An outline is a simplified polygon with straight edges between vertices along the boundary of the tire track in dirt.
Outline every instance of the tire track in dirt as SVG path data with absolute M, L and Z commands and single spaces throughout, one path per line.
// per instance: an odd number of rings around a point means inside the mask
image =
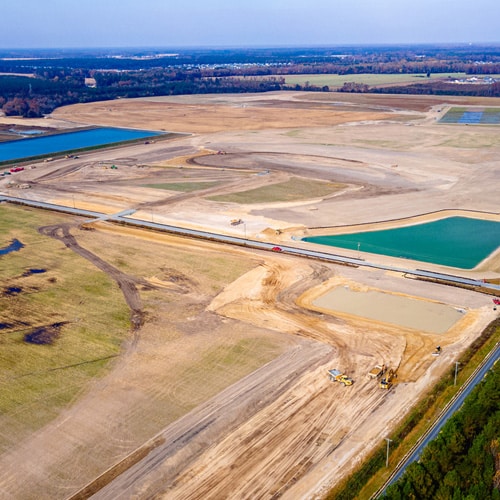
M 165 482 L 162 492 L 156 498 L 191 500 L 202 498 L 209 500 L 217 500 L 221 498 L 264 498 L 271 499 L 280 497 L 309 472 L 335 451 L 362 421 L 384 401 L 386 395 L 381 391 L 374 391 L 369 380 L 359 380 L 356 391 L 333 384 L 320 375 L 325 369 L 324 365 L 318 368 L 314 367 L 306 374 L 296 377 L 295 386 L 232 432 L 226 434 L 223 441 L 216 442 L 206 450 L 205 454 L 172 481 Z
M 88 166 L 87 164 L 79 164 L 77 165 L 73 165 L 63 166 L 54 170 L 39 176 L 36 178 L 36 182 L 47 182 L 49 181 L 53 183 L 56 179 L 60 179 L 68 176 Z
M 157 436 L 159 446 L 138 462 L 133 461 L 128 466 L 120 463 L 122 474 L 112 474 L 108 479 L 99 477 L 96 483 L 109 484 L 100 490 L 89 484 L 87 491 L 95 491 L 95 498 L 114 498 L 129 494 L 144 497 L 163 495 L 167 498 L 192 499 L 201 498 L 214 499 L 236 496 L 242 498 L 278 498 L 291 488 L 337 448 L 351 432 L 350 427 L 339 422 L 355 423 L 363 420 L 382 403 L 384 394 L 369 387 L 368 382 L 359 380 L 356 385 L 356 395 L 328 382 L 323 372 L 336 352 L 342 351 L 343 364 L 355 366 L 367 355 L 357 353 L 360 346 L 356 336 L 341 341 L 338 335 L 334 335 L 328 325 L 332 321 L 312 311 L 305 311 L 296 304 L 297 297 L 310 286 L 310 279 L 316 284 L 331 275 L 332 270 L 321 264 L 299 268 L 294 258 L 285 264 L 281 262 L 266 263 L 255 276 L 256 292 L 246 290 L 254 305 L 244 314 L 237 299 L 238 315 L 246 318 L 276 315 L 275 321 L 286 322 L 297 335 L 308 339 L 302 341 L 329 350 L 318 371 L 310 353 L 306 376 L 297 387 L 293 387 L 305 372 L 298 369 L 305 353 L 301 352 L 298 360 L 290 358 L 279 376 L 288 378 L 289 391 L 270 394 L 267 389 L 276 373 L 268 372 L 268 382 L 260 384 L 258 400 L 252 393 L 247 393 L 246 406 L 240 407 L 239 398 L 243 393 L 236 395 L 233 404 L 209 404 L 187 428 L 186 421 L 173 426 Z M 225 414 L 225 429 L 220 428 Z M 294 268 L 293 276 L 286 276 Z M 259 480 L 254 476 L 259 469 Z M 348 416 L 355 413 L 355 419 Z
M 304 340 L 294 348 L 231 386 L 175 422 L 154 438 L 159 444 L 141 460 L 120 475 L 110 478 L 109 484 L 95 493 L 93 498 L 111 499 L 128 497 L 150 498 L 175 484 L 189 467 L 206 449 L 209 444 L 218 442 L 230 432 L 236 429 L 289 390 L 294 385 L 297 377 L 324 363 L 331 355 L 331 347 Z M 75 495 L 71 498 L 81 498 Z
M 56 239 L 62 242 L 65 246 L 90 262 L 105 273 L 117 283 L 131 312 L 130 319 L 134 335 L 131 347 L 135 347 L 138 340 L 138 333 L 145 320 L 142 308 L 142 302 L 137 287 L 139 285 L 151 287 L 151 284 L 144 279 L 135 277 L 124 273 L 95 254 L 79 245 L 75 237 L 71 232 L 72 224 L 63 224 L 59 225 L 40 227 L 38 230 L 40 234 Z
M 322 314 L 303 307 L 297 302 L 300 295 L 310 288 L 324 281 L 331 276 L 333 271 L 328 267 L 321 264 L 308 263 L 306 266 L 300 265 L 298 260 L 292 257 L 288 261 L 275 262 L 269 261 L 259 267 L 263 271 L 253 279 L 261 281 L 255 283 L 255 291 L 249 292 L 248 286 L 238 295 L 233 297 L 229 302 L 225 302 L 214 307 L 218 314 L 244 321 L 250 322 L 254 325 L 288 332 L 297 336 L 327 344 L 346 353 L 346 360 L 349 352 L 349 347 L 347 343 L 341 336 L 332 334 L 331 330 L 326 324 Z M 334 318 L 328 318 L 330 323 L 341 320 Z

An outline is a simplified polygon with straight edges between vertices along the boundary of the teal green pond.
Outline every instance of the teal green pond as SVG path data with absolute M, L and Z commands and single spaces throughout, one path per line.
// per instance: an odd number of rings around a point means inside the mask
M 464 269 L 471 269 L 495 251 L 500 245 L 500 222 L 495 221 L 457 216 L 405 227 L 375 231 L 370 231 L 338 235 L 308 237 L 301 239 L 305 241 L 330 246 L 426 262 Z

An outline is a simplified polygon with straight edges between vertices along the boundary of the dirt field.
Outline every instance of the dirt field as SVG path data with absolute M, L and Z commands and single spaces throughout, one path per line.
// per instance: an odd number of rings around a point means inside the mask
M 327 264 L 295 257 L 168 236 L 98 223 L 85 232 L 75 222 L 41 230 L 41 237 L 55 239 L 116 281 L 131 312 L 131 332 L 121 354 L 104 377 L 97 380 L 51 422 L 12 445 L 0 458 L 0 487 L 3 498 L 67 498 L 74 497 L 197 499 L 246 498 L 319 498 L 381 442 L 415 402 L 443 374 L 495 316 L 489 297 L 480 293 L 408 279 L 396 273 Z M 184 96 L 75 105 L 55 111 L 53 119 L 68 123 L 122 126 L 190 133 L 182 137 L 81 154 L 78 158 L 36 163 L 22 172 L 0 180 L 0 193 L 112 213 L 133 207 L 136 218 L 307 248 L 298 238 L 339 226 L 398 225 L 398 219 L 420 216 L 424 219 L 465 211 L 499 221 L 497 196 L 499 170 L 500 136 L 498 127 L 441 125 L 436 122 L 448 105 L 491 105 L 497 101 L 453 98 L 293 93 L 272 93 L 263 95 Z M 313 300 L 340 285 L 363 291 L 382 291 L 462 309 L 465 313 L 448 331 L 438 334 L 316 308 Z M 312 182 L 303 198 L 294 195 L 293 201 L 272 201 L 272 189 L 297 178 L 331 184 L 331 194 L 315 194 Z M 500 278 L 499 251 L 472 272 L 406 261 L 404 265 L 481 278 Z M 382 362 L 398 370 L 398 382 L 390 392 L 383 391 L 366 375 L 374 365 Z M 350 388 L 329 381 L 326 370 L 337 367 L 356 380 Z M 397 259 L 364 254 L 373 262 L 402 264 Z M 245 204 L 232 201 L 234 193 L 248 193 Z M 444 350 L 440 357 L 431 356 L 438 343 Z

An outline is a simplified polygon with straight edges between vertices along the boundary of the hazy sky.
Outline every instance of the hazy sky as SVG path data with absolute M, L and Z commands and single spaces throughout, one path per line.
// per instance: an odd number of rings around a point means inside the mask
M 500 0 L 183 0 L 3 0 L 0 10 L 0 48 L 96 47 L 100 46 L 115 47 L 151 46 L 170 47 L 197 46 L 272 46 L 394 43 L 475 42 L 500 42 Z

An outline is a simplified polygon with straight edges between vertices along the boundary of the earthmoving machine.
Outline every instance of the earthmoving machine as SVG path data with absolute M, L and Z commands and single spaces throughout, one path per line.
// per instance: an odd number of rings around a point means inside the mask
M 232 219 L 230 222 L 231 225 L 234 226 L 239 225 L 243 223 L 243 220 L 241 219 Z
M 389 369 L 382 380 L 380 381 L 379 386 L 382 389 L 388 390 L 392 387 L 393 383 L 393 379 L 397 377 L 396 373 L 393 369 Z
M 386 364 L 377 364 L 368 374 L 368 378 L 373 379 L 379 378 L 385 373 L 387 369 L 385 365 Z
M 329 377 L 331 381 L 335 382 L 339 382 L 344 386 L 349 386 L 353 384 L 353 380 L 352 379 L 348 377 L 340 371 L 336 369 L 330 369 L 332 370 L 328 370 Z
M 435 350 L 432 354 L 434 356 L 439 356 L 441 353 L 441 346 L 437 346 Z

